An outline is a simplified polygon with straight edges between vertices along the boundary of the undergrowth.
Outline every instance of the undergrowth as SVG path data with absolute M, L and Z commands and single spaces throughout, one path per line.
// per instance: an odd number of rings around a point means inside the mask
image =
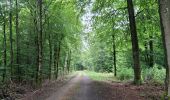
M 132 68 L 124 67 L 119 67 L 118 72 L 117 70 L 117 75 L 118 76 L 114 77 L 114 73 L 105 73 L 90 71 L 84 71 L 86 75 L 87 74 L 92 80 L 105 81 L 127 81 L 132 80 L 133 82 L 134 75 L 133 70 Z M 144 68 L 143 66 L 141 74 L 141 78 L 143 82 L 153 82 L 162 84 L 164 83 L 165 75 L 165 71 L 167 71 L 163 68 L 161 68 L 157 65 L 153 65 L 155 66 L 152 68 L 146 68 L 146 67 Z
M 93 79 L 91 80 L 104 81 L 113 81 L 117 80 L 114 76 L 114 74 L 112 73 L 99 73 L 91 71 L 84 71 L 87 76 L 89 76 L 89 78 Z

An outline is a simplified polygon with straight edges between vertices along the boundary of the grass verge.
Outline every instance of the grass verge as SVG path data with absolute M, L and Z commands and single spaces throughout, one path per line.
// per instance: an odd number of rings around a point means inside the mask
M 98 81 L 118 81 L 116 78 L 116 76 L 115 78 L 113 73 L 99 73 L 91 71 L 84 71 L 84 72 L 90 79 Z

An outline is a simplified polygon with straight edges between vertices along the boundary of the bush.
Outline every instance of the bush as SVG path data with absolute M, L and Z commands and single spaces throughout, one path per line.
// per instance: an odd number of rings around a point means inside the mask
M 166 75 L 166 71 L 162 66 L 162 68 L 157 65 L 153 65 L 155 66 L 152 68 L 145 68 L 142 72 L 142 76 L 144 81 L 153 81 L 161 83 L 163 83 Z
M 133 69 L 131 68 L 121 68 L 118 73 L 118 79 L 121 80 L 128 80 L 133 78 Z
M 90 71 L 85 71 L 85 74 L 89 76 L 92 80 L 103 81 L 114 81 L 117 79 L 115 78 L 113 73 L 102 73 Z

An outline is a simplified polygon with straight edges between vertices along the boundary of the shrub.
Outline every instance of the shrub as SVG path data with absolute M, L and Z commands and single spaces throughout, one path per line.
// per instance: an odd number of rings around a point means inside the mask
M 155 66 L 152 68 L 145 68 L 142 72 L 142 76 L 144 81 L 153 81 L 161 83 L 163 83 L 165 78 L 166 72 L 166 71 L 162 66 L 162 68 L 157 65 L 153 65 Z
M 120 69 L 119 70 L 118 75 L 118 79 L 121 80 L 128 80 L 133 78 L 133 69 L 131 68 L 122 68 Z

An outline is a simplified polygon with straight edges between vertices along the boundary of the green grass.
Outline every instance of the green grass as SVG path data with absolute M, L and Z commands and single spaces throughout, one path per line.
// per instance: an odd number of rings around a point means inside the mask
M 90 79 L 98 81 L 116 81 L 117 80 L 116 77 L 115 78 L 113 73 L 99 73 L 91 71 L 84 71 L 84 73 L 88 76 L 89 76 Z
M 87 71 L 79 71 L 74 73 L 81 73 L 83 75 L 87 75 L 90 79 L 100 81 L 109 81 L 114 82 L 112 81 L 122 82 L 126 82 L 133 81 L 133 77 L 134 77 L 133 73 L 133 69 L 131 68 L 120 68 L 122 69 L 118 70 L 117 74 L 117 78 L 116 76 L 115 78 L 113 73 L 102 73 L 91 71 L 85 70 Z M 165 72 L 167 71 L 163 68 L 159 69 L 158 66 L 155 65 L 153 68 L 147 69 L 143 69 L 141 74 L 142 80 L 143 82 L 147 81 L 148 82 L 153 82 L 157 83 L 164 84 L 165 74 L 166 76 Z

